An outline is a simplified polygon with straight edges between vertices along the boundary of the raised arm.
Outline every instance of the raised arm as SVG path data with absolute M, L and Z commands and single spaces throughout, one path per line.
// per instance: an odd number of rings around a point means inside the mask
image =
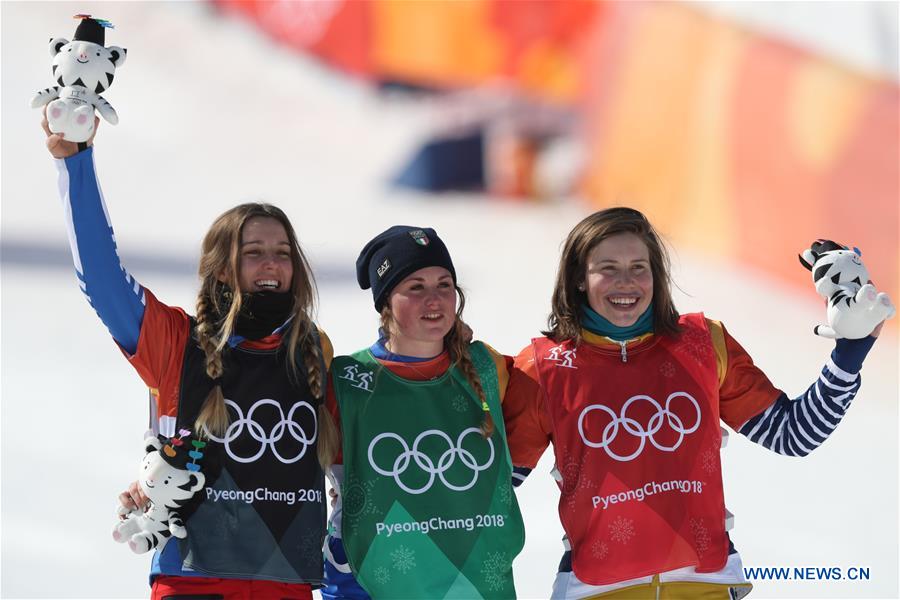
M 58 188 L 64 211 L 72 256 L 80 286 L 89 302 L 118 344 L 129 354 L 135 354 L 146 302 L 143 289 L 122 266 L 117 251 L 113 232 L 97 178 L 93 160 L 92 138 L 86 144 L 77 144 L 64 140 L 62 136 L 51 133 L 45 116 L 42 124 L 47 135 L 47 147 L 56 160 L 58 175 Z
M 838 339 L 836 346 L 817 379 L 802 396 L 790 400 L 783 392 L 774 403 L 739 429 L 740 433 L 755 442 L 777 453 L 789 456 L 805 456 L 822 444 L 836 428 L 849 408 L 860 387 L 861 379 L 859 372 L 865 357 L 874 342 L 874 338 L 870 337 L 859 340 Z
M 792 399 L 776 388 L 755 365 L 747 352 L 722 328 L 727 353 L 724 378 L 720 387 L 720 412 L 724 421 L 752 441 L 774 452 L 788 456 L 805 456 L 821 445 L 834 431 L 849 408 L 860 387 L 860 370 L 865 357 L 874 343 L 874 336 L 856 340 L 840 339 L 816 379 L 802 395 Z

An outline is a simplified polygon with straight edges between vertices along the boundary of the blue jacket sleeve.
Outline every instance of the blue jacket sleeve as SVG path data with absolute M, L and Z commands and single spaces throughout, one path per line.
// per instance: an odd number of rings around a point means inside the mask
M 82 291 L 116 342 L 130 355 L 136 352 L 145 305 L 144 290 L 122 266 L 118 255 L 113 232 L 94 167 L 92 147 L 68 158 L 55 160 L 59 177 L 58 187 L 65 215 L 68 236 L 76 273 Z
M 750 420 L 739 431 L 751 440 L 777 453 L 790 456 L 805 456 L 818 447 L 830 436 L 842 419 L 859 389 L 861 382 L 859 373 L 864 359 L 874 343 L 875 338 L 869 337 L 858 340 L 838 339 L 836 346 L 819 377 L 807 390 L 805 394 L 792 400 L 783 393 L 769 408 Z

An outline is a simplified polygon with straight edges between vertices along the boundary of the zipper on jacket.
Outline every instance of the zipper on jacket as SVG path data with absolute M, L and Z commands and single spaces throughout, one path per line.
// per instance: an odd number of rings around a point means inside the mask
M 628 340 L 620 341 L 607 336 L 603 337 L 611 343 L 619 344 L 620 348 L 620 352 L 621 360 L 624 364 L 628 362 L 627 351 L 627 344 L 631 342 L 637 342 L 640 338 L 635 338 Z

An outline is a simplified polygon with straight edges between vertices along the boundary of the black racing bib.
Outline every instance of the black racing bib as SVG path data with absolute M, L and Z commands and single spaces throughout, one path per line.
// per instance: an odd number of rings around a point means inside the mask
M 267 351 L 234 348 L 225 352 L 222 386 L 231 424 L 222 436 L 209 435 L 207 484 L 185 522 L 189 535 L 179 543 L 185 567 L 216 576 L 320 584 L 323 577 L 322 546 L 325 533 L 326 505 L 323 472 L 318 462 L 316 448 L 318 433 L 317 410 L 321 400 L 313 397 L 305 380 L 305 369 L 300 370 L 301 381 L 292 381 L 288 374 L 284 347 Z M 191 341 L 185 353 L 179 404 L 178 426 L 193 429 L 193 423 L 214 382 L 206 375 L 204 353 Z

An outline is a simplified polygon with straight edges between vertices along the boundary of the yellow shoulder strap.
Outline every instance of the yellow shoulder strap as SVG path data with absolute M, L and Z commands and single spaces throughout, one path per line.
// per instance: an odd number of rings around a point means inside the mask
M 333 346 L 329 338 L 321 328 L 317 328 L 320 339 L 326 369 L 330 371 L 330 368 L 334 353 Z
M 509 374 L 506 365 L 506 361 L 503 355 L 502 355 L 487 343 L 482 342 L 493 360 L 495 364 L 497 373 L 499 390 L 499 396 L 502 404 L 509 379 Z
M 706 320 L 710 331 L 717 362 L 717 372 L 720 387 L 724 381 L 728 366 L 727 349 L 725 344 L 724 329 L 720 321 L 713 320 L 707 318 Z

